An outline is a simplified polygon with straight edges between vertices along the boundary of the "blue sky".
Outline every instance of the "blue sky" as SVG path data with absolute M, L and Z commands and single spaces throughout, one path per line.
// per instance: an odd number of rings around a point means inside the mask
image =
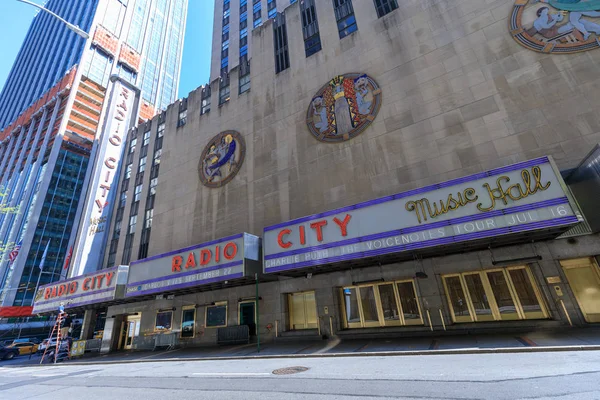
M 214 2 L 210 0 L 188 0 L 188 14 L 179 92 L 178 97 L 186 97 L 189 92 L 208 82 L 210 71 L 210 55 L 212 44 L 212 21 L 214 9 Z M 21 3 L 16 0 L 0 0 L 2 3 L 0 15 L 0 37 L 2 38 L 0 64 L 0 91 L 4 84 L 36 11 L 34 7 Z M 32 0 L 40 5 L 44 0 Z

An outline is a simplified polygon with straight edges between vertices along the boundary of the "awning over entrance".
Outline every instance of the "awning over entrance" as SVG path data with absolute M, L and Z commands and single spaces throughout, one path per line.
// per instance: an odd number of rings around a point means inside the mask
M 127 279 L 129 266 L 119 266 L 87 274 L 42 286 L 38 290 L 34 300 L 33 313 L 36 314 L 54 312 L 58 312 L 60 306 L 63 305 L 65 309 L 78 308 L 95 304 L 110 302 L 123 297 L 124 290 Z
M 126 298 L 169 292 L 177 292 L 194 287 L 200 287 L 218 283 L 230 283 L 241 282 L 261 271 L 260 238 L 251 234 L 244 233 L 237 235 L 158 255 L 131 263 L 129 277 L 125 294 Z
M 6 307 L 0 307 L 0 318 L 26 317 L 32 316 L 33 307 L 29 306 L 8 306 Z
M 557 236 L 573 225 L 583 220 L 561 177 L 552 160 L 548 156 L 528 161 L 370 201 L 264 228 L 264 273 L 292 272 L 307 269 L 338 268 L 342 265 L 372 258 L 387 259 L 403 255 L 409 258 L 411 254 L 442 254 L 450 249 L 467 249 L 471 246 L 486 246 L 492 243 L 507 243 L 507 239 L 539 240 Z

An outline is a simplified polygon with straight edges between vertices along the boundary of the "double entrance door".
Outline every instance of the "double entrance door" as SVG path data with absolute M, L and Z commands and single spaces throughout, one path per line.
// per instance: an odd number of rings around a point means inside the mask
M 566 260 L 560 261 L 571 288 L 575 296 L 586 321 L 589 323 L 600 323 L 600 270 L 597 264 L 593 258 L 580 258 L 582 259 Z
M 290 330 L 316 329 L 318 327 L 317 323 L 316 300 L 314 291 L 294 293 L 288 295 L 288 299 L 290 319 Z

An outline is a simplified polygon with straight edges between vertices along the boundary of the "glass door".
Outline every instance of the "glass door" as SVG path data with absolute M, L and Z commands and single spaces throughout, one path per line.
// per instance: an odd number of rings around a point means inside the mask
M 584 259 L 566 260 L 560 261 L 568 281 L 586 321 L 589 323 L 596 323 L 600 322 L 600 269 L 593 258 L 582 258 Z
M 140 316 L 136 316 L 134 317 L 127 317 L 125 328 L 126 328 L 125 335 L 124 350 L 128 350 L 132 349 L 133 341 L 134 337 L 135 337 L 139 334 Z

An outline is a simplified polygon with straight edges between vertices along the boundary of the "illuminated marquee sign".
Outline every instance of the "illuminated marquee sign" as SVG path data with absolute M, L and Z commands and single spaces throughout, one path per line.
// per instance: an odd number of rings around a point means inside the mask
M 138 99 L 138 91 L 119 79 L 111 77 L 113 87 L 110 103 L 107 108 L 107 117 L 98 147 L 97 163 L 89 184 L 91 194 L 83 212 L 85 217 L 80 233 L 76 256 L 73 263 L 75 267 L 71 273 L 73 277 L 97 269 L 102 260 L 103 248 L 106 238 L 108 226 L 115 196 L 115 190 L 118 180 L 118 169 L 130 123 L 137 117 Z
M 545 157 L 501 168 L 332 211 L 264 228 L 264 272 L 275 272 L 333 263 L 346 260 L 371 257 L 498 236 L 562 226 L 568 227 L 580 221 L 581 217 L 570 203 L 561 178 L 550 160 Z
M 252 276 L 262 268 L 259 257 L 260 251 L 260 239 L 256 236 L 245 233 L 202 244 L 132 262 L 130 269 L 130 274 L 126 290 L 126 297 L 136 296 L 171 291 L 184 288 Z
M 102 270 L 91 274 L 83 275 L 78 277 L 56 282 L 46 285 L 40 287 L 37 292 L 34 301 L 33 313 L 56 312 L 62 303 L 67 309 L 115 299 L 118 296 L 116 290 L 118 285 L 123 285 L 126 283 L 128 268 L 127 266 L 120 266 L 114 268 Z

